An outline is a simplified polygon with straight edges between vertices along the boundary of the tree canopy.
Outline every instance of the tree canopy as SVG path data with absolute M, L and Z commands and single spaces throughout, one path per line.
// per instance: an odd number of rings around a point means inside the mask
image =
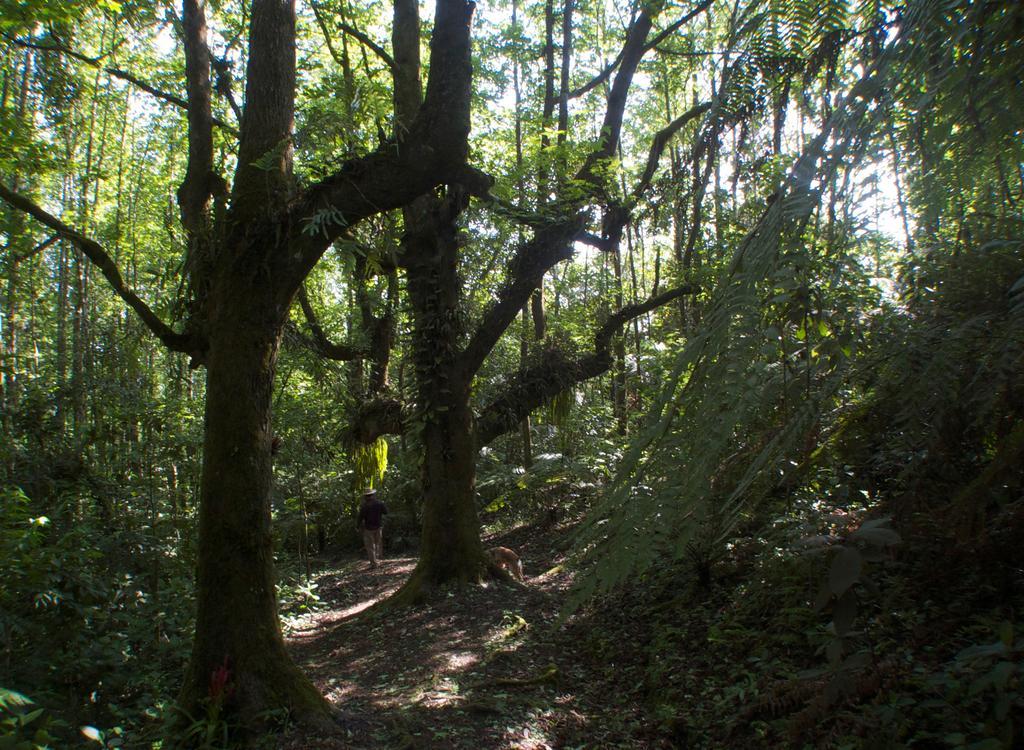
M 45 699 L 66 677 L 69 722 L 145 725 L 141 712 L 113 720 L 108 706 L 126 699 L 125 674 L 146 664 L 155 687 L 131 705 L 162 705 L 169 741 L 212 747 L 211 730 L 248 742 L 283 716 L 315 731 L 337 731 L 338 713 L 286 652 L 281 610 L 312 605 L 313 568 L 350 547 L 352 518 L 362 489 L 379 486 L 392 506 L 389 542 L 415 551 L 415 569 L 375 611 L 395 616 L 490 578 L 509 578 L 486 552 L 488 533 L 513 521 L 572 525 L 572 582 L 562 621 L 600 609 L 600 597 L 658 590 L 659 570 L 684 570 L 706 589 L 749 543 L 786 551 L 818 532 L 831 565 L 817 603 L 831 618 L 829 709 L 854 698 L 864 647 L 857 625 L 871 617 L 867 564 L 891 557 L 898 542 L 923 551 L 932 524 L 1006 568 L 993 528 L 1021 529 L 1024 140 L 1021 136 L 1024 12 L 1016 3 L 755 0 L 676 2 L 398 0 L 384 5 L 356 0 L 148 3 L 0 1 L 0 198 L 3 468 L 0 555 L 14 582 L 0 600 L 6 664 L 0 680 L 0 716 L 26 717 L 6 687 Z M 991 738 L 1012 733 L 1017 694 L 995 715 Z M 66 647 L 25 655 L 71 627 Z M 115 639 L 133 644 L 120 664 Z

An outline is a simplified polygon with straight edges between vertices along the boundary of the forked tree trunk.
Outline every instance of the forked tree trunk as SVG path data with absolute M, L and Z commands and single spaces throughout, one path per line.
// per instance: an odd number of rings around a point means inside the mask
M 470 27 L 475 4 L 467 0 L 437 0 L 431 46 L 430 76 L 423 102 L 410 126 L 408 139 L 397 150 L 390 145 L 347 163 L 334 174 L 299 192 L 291 171 L 295 84 L 295 0 L 255 0 L 252 4 L 246 84 L 246 105 L 241 124 L 237 168 L 226 215 L 228 192 L 213 162 L 209 46 L 206 40 L 205 2 L 183 0 L 181 32 L 186 52 L 189 125 L 189 164 L 177 197 L 189 242 L 186 263 L 190 276 L 189 318 L 183 332 L 176 332 L 132 290 L 108 250 L 0 182 L 0 198 L 54 230 L 95 263 L 113 289 L 170 350 L 188 353 L 194 366 L 206 365 L 208 373 L 200 515 L 196 632 L 190 664 L 180 698 L 182 725 L 223 711 L 233 725 L 250 730 L 268 710 L 286 708 L 296 720 L 318 723 L 327 719 L 328 705 L 286 656 L 277 617 L 270 524 L 271 452 L 270 407 L 277 348 L 290 305 L 305 277 L 343 230 L 370 216 L 406 205 L 444 182 L 473 177 L 465 172 L 471 94 Z M 309 234 L 310 217 L 340 217 Z
M 402 211 L 406 231 L 402 253 L 407 270 L 409 298 L 414 318 L 413 340 L 424 454 L 421 479 L 423 510 L 420 556 L 416 569 L 403 587 L 387 601 L 387 606 L 417 601 L 436 585 L 449 582 L 465 582 L 481 580 L 486 568 L 475 501 L 475 470 L 476 452 L 469 401 L 469 376 L 457 364 L 461 330 L 459 308 L 462 286 L 457 272 L 459 247 L 457 218 L 469 202 L 458 187 L 449 187 L 446 199 L 432 192 L 415 200 Z M 396 0 L 394 7 L 393 47 L 396 66 L 394 102 L 397 141 L 402 142 L 421 100 L 418 3 L 414 0 Z

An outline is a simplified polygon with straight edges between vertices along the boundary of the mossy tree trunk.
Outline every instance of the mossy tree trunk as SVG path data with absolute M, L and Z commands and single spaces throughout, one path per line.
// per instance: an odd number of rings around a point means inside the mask
M 461 186 L 452 183 L 443 192 L 424 195 L 403 209 L 405 232 L 399 260 L 407 272 L 409 298 L 414 320 L 413 347 L 419 409 L 416 419 L 424 448 L 421 476 L 423 511 L 420 557 L 414 573 L 389 604 L 419 600 L 430 588 L 443 583 L 479 581 L 485 573 L 486 565 L 475 502 L 475 467 L 476 453 L 469 400 L 470 378 L 460 366 L 459 351 L 463 335 L 460 312 L 462 285 L 457 272 L 460 241 L 458 219 L 470 200 Z M 409 138 L 409 124 L 421 101 L 418 0 L 395 0 L 392 39 L 395 67 L 394 109 L 397 141 Z
M 256 279 L 250 292 L 236 282 L 231 290 L 217 289 L 218 305 L 211 318 L 210 346 L 207 361 L 207 393 L 200 505 L 197 583 L 197 621 L 191 661 L 181 696 L 182 707 L 193 716 L 201 716 L 210 704 L 222 700 L 227 713 L 248 722 L 269 708 L 286 709 L 293 718 L 306 722 L 326 717 L 327 703 L 286 654 L 278 618 L 271 530 L 271 401 L 277 353 L 283 324 L 281 313 L 267 315 L 274 307 Z M 218 692 L 210 685 L 218 672 L 225 683 Z
M 348 430 L 353 439 L 369 442 L 386 433 L 412 427 L 421 433 L 423 448 L 422 478 L 423 516 L 420 559 L 409 581 L 388 601 L 391 606 L 421 599 L 432 586 L 478 580 L 487 573 L 475 495 L 475 464 L 478 448 L 521 424 L 533 410 L 572 384 L 607 371 L 612 361 L 609 343 L 625 322 L 689 291 L 680 289 L 616 312 L 595 333 L 593 352 L 579 357 L 564 357 L 555 352 L 539 367 L 521 369 L 497 400 L 484 408 L 476 420 L 470 405 L 471 383 L 500 339 L 541 286 L 545 274 L 557 264 L 572 257 L 574 242 L 582 240 L 611 251 L 630 215 L 629 208 L 617 205 L 613 221 L 606 220 L 601 238 L 586 231 L 591 201 L 608 201 L 602 174 L 616 152 L 628 88 L 644 52 L 653 17 L 646 8 L 632 21 L 610 93 L 601 139 L 570 182 L 572 197 L 562 196 L 563 213 L 536 227 L 516 245 L 507 279 L 472 331 L 464 331 L 464 290 L 458 274 L 460 239 L 458 235 L 459 217 L 467 206 L 469 194 L 481 196 L 480 181 L 467 180 L 469 169 L 446 183 L 445 193 L 420 199 L 405 209 L 405 236 L 399 262 L 407 271 L 409 303 L 414 315 L 413 344 L 418 396 L 414 408 L 392 403 L 387 419 L 381 419 L 381 403 L 368 404 Z M 415 2 L 400 0 L 395 5 L 394 60 L 399 61 L 395 79 L 410 82 L 402 96 L 396 86 L 396 121 L 400 124 L 416 95 L 413 82 L 418 74 L 418 36 L 413 33 Z M 550 119 L 554 108 L 552 28 L 547 29 L 546 117 Z M 655 165 L 668 138 L 685 123 L 684 119 L 654 140 L 650 161 Z M 637 191 L 645 190 L 651 179 L 647 174 Z M 552 5 L 548 2 L 546 16 L 551 27 Z M 591 87 L 596 86 L 612 72 L 609 68 Z M 589 186 L 581 198 L 580 185 Z
M 417 378 L 418 421 L 424 453 L 421 474 L 423 513 L 420 558 L 412 577 L 398 593 L 394 601 L 418 600 L 429 588 L 442 583 L 479 581 L 487 570 L 480 534 L 480 525 L 475 503 L 475 463 L 477 455 L 469 397 L 472 374 L 463 369 L 459 349 L 463 334 L 460 311 L 462 285 L 457 272 L 459 243 L 457 220 L 469 199 L 458 186 L 449 186 L 444 198 L 436 197 L 407 214 L 407 230 L 403 255 L 407 269 L 409 300 L 414 315 L 413 355 Z
M 258 727 L 268 711 L 287 710 L 295 719 L 323 723 L 329 706 L 286 655 L 278 619 L 270 528 L 271 456 L 271 398 L 278 345 L 290 305 L 306 276 L 341 233 L 367 217 L 405 205 L 465 172 L 470 104 L 470 26 L 475 4 L 464 0 L 436 0 L 427 93 L 409 125 L 407 139 L 348 162 L 335 173 L 300 192 L 291 175 L 295 82 L 295 0 L 253 0 L 251 15 L 245 107 L 240 126 L 237 169 L 232 190 L 214 168 L 210 71 L 204 4 L 197 0 L 182 0 L 182 28 L 188 101 L 188 168 L 178 192 L 181 221 L 187 236 L 188 299 L 180 301 L 189 314 L 183 332 L 175 331 L 126 284 L 110 253 L 100 244 L 59 220 L 32 200 L 0 184 L 0 198 L 74 244 L 100 270 L 112 288 L 168 349 L 189 354 L 193 367 L 208 367 L 197 581 L 197 618 L 192 655 L 178 703 L 196 720 L 222 702 L 222 718 L 241 728 Z

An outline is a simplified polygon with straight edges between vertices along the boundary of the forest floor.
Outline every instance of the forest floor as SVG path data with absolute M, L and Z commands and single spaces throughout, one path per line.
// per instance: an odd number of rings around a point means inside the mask
M 652 748 L 668 746 L 645 726 L 644 708 L 636 698 L 636 679 L 642 680 L 643 663 L 624 663 L 638 649 L 624 648 L 622 661 L 595 655 L 581 623 L 557 624 L 558 614 L 572 580 L 559 551 L 566 532 L 521 528 L 486 539 L 487 546 L 508 546 L 518 551 L 525 565 L 526 586 L 493 583 L 450 592 L 422 606 L 376 614 L 365 610 L 398 589 L 413 569 L 415 558 L 390 558 L 372 572 L 363 560 L 345 562 L 318 577 L 322 609 L 292 623 L 289 641 L 292 655 L 338 710 L 341 732 L 332 737 L 295 732 L 279 746 L 288 750 L 340 748 L 448 748 L 540 750 L 544 748 Z

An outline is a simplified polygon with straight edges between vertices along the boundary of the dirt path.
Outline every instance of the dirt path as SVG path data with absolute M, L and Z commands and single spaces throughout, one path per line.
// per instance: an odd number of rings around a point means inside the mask
M 376 571 L 367 571 L 365 562 L 354 561 L 320 577 L 319 595 L 329 608 L 301 621 L 289 637 L 292 654 L 342 715 L 342 733 L 334 737 L 291 736 L 283 748 L 442 748 L 539 750 L 545 748 L 649 747 L 626 738 L 636 721 L 636 707 L 620 706 L 590 678 L 595 666 L 586 667 L 578 635 L 553 625 L 571 579 L 559 566 L 562 558 L 553 549 L 558 537 L 534 535 L 522 529 L 487 541 L 518 549 L 524 561 L 528 586 L 520 588 L 496 584 L 471 587 L 421 607 L 396 612 L 383 617 L 357 614 L 399 587 L 416 563 L 412 558 L 389 559 Z

